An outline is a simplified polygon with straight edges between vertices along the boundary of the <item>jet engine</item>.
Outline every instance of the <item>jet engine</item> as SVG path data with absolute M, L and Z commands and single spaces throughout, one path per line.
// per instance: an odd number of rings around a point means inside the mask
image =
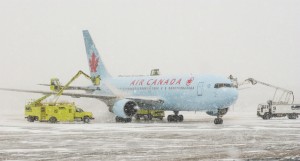
M 223 108 L 225 109 L 220 109 L 209 111 L 208 111 L 205 113 L 211 116 L 221 116 L 225 115 L 228 111 L 228 108 Z
M 119 101 L 115 102 L 112 108 L 112 112 L 117 116 L 123 118 L 130 118 L 136 114 L 138 109 L 138 107 L 137 103 L 131 100 L 127 99 L 123 99 L 121 100 L 117 100 Z

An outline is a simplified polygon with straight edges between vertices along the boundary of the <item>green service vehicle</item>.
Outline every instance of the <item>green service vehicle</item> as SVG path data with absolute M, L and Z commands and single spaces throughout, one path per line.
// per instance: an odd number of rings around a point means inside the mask
M 144 120 L 152 120 L 152 118 L 156 118 L 162 120 L 164 119 L 162 118 L 166 115 L 165 114 L 163 110 L 154 110 L 140 109 L 135 116 L 136 119 L 139 120 L 141 119 L 139 118 L 144 118 Z
M 44 103 L 37 104 L 33 103 L 30 103 L 25 106 L 25 118 L 30 122 L 38 121 L 43 122 L 48 122 L 52 123 L 61 122 L 67 122 L 82 121 L 85 123 L 89 123 L 91 119 L 94 119 L 92 113 L 90 112 L 85 112 L 80 108 L 76 107 L 74 103 L 58 103 L 54 104 L 48 103 L 50 104 Z

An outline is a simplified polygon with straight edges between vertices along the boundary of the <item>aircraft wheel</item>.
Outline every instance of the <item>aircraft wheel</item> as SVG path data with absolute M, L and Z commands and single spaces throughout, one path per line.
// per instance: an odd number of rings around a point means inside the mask
M 125 118 L 124 121 L 126 123 L 131 122 L 133 120 L 130 118 Z
M 122 122 L 122 118 L 117 116 L 115 118 L 116 122 Z
M 85 123 L 89 123 L 90 122 L 90 118 L 87 116 L 86 115 L 83 119 L 84 124 Z
M 140 120 L 140 116 L 136 115 L 135 118 L 136 120 Z
M 221 118 L 217 118 L 214 120 L 214 124 L 223 124 L 223 119 Z
M 56 117 L 50 117 L 49 122 L 52 123 L 56 123 L 57 121 Z
M 183 122 L 184 118 L 183 115 L 179 115 L 179 122 Z
M 172 122 L 173 118 L 172 120 L 172 115 L 168 115 L 167 120 L 168 122 Z

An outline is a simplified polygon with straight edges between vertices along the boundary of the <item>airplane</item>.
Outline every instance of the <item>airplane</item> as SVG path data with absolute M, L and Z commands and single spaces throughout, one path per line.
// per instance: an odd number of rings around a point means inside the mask
M 107 105 L 110 111 L 116 115 L 116 122 L 131 122 L 138 109 L 151 109 L 168 111 L 172 111 L 175 113 L 167 117 L 168 122 L 182 122 L 184 119 L 183 115 L 179 115 L 179 111 L 203 111 L 212 116 L 216 117 L 214 121 L 215 125 L 224 123 L 222 118 L 228 111 L 229 107 L 235 103 L 238 97 L 238 92 L 231 80 L 223 76 L 208 74 L 200 74 L 194 75 L 190 74 L 176 75 L 137 76 L 122 76 L 114 77 L 109 74 L 91 37 L 88 30 L 83 30 L 83 34 L 88 62 L 90 70 L 90 75 L 92 78 L 101 77 L 101 82 L 99 86 L 93 85 L 86 87 L 74 87 L 74 89 L 79 89 L 84 90 L 87 92 L 82 94 L 65 92 L 61 95 L 64 95 L 78 98 L 83 97 L 99 99 Z M 46 94 L 55 94 L 55 92 L 28 90 L 16 89 L 0 88 L 0 90 L 37 93 Z

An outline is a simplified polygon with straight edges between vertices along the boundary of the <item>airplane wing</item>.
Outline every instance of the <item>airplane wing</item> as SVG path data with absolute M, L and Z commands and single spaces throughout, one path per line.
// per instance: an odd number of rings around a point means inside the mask
M 100 90 L 100 88 L 98 87 L 89 87 L 75 86 L 69 86 L 64 90 L 78 90 L 91 91 L 91 92 L 96 90 Z M 37 85 L 46 86 L 51 86 L 48 84 L 39 84 Z M 62 89 L 64 86 L 61 86 Z
M 102 100 L 108 100 L 117 98 L 116 96 L 106 95 L 101 95 L 89 94 L 73 93 L 64 92 L 62 95 L 69 96 L 77 98 L 84 97 L 90 98 L 94 98 Z M 4 88 L 0 88 L 0 90 L 9 91 L 19 92 L 32 93 L 37 93 L 46 95 L 49 94 L 56 94 L 56 92 L 46 91 L 29 90 L 16 89 Z
M 123 98 L 132 100 L 136 102 L 141 108 L 151 108 L 154 106 L 159 106 L 163 104 L 164 102 L 164 100 L 160 98 L 156 97 L 152 97 L 136 96 L 125 97 L 119 96 L 109 95 L 93 94 L 89 94 L 73 93 L 65 92 L 61 95 L 68 96 L 70 96 L 76 98 L 84 97 L 89 98 L 93 98 L 98 99 L 107 103 L 111 104 L 111 101 L 114 102 L 114 100 Z M 30 93 L 37 93 L 46 95 L 49 94 L 56 94 L 56 92 L 48 91 L 29 90 L 18 89 L 4 88 L 0 88 L 0 90 L 7 91 L 21 92 Z

